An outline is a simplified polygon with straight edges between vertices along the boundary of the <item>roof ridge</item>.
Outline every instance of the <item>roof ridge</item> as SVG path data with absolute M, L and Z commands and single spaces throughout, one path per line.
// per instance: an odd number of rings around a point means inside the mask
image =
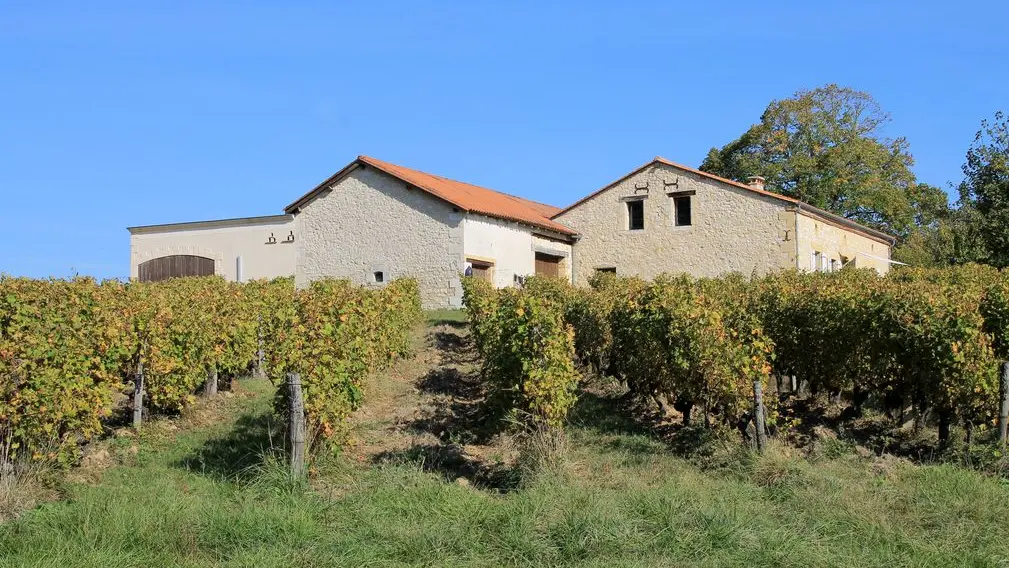
M 699 175 L 748 190 L 789 201 L 798 204 L 800 200 L 780 193 L 754 187 L 739 181 L 730 179 L 695 168 L 671 161 L 661 156 L 656 156 L 652 163 L 657 162 L 698 174 Z
M 560 208 L 489 188 L 392 163 L 365 155 L 359 155 L 355 163 L 370 166 L 427 192 L 465 211 L 496 218 L 518 222 L 563 234 L 574 235 L 574 231 L 551 218 Z
M 401 168 L 411 170 L 417 173 L 433 177 L 441 180 L 465 185 L 483 190 L 490 191 L 509 197 L 560 210 L 559 206 L 549 204 L 520 196 L 492 188 L 483 186 L 433 173 L 428 172 L 414 168 L 392 163 L 369 156 L 359 154 L 359 158 L 383 163 L 395 166 Z

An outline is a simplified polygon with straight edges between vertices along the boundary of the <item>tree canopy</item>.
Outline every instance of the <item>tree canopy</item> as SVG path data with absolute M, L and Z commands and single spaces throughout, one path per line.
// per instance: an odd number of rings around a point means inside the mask
M 905 238 L 920 227 L 934 225 L 950 212 L 945 193 L 937 187 L 918 183 L 910 168 L 914 163 L 905 138 L 887 138 L 881 131 L 890 119 L 869 93 L 833 84 L 811 90 L 798 92 L 791 98 L 771 101 L 758 122 L 736 140 L 721 148 L 712 148 L 701 166 L 702 170 L 721 176 L 742 181 L 749 176 L 758 175 L 765 177 L 767 189 L 792 197 L 874 228 Z
M 960 210 L 973 217 L 971 226 L 975 242 L 974 247 L 977 258 L 971 259 L 1001 267 L 1009 267 L 1009 122 L 1002 112 L 997 112 L 992 120 L 984 120 L 967 153 L 963 168 L 964 178 L 959 186 L 960 200 Z

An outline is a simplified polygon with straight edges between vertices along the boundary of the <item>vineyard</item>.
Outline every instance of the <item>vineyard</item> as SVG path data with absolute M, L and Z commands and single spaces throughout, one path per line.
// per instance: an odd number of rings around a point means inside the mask
M 977 435 L 990 436 L 1005 420 L 1006 387 L 1000 385 L 1000 366 L 1009 356 L 1009 275 L 977 265 L 939 270 L 901 270 L 881 278 L 871 271 L 847 270 L 832 274 L 787 272 L 748 280 L 738 275 L 714 279 L 662 276 L 652 282 L 600 274 L 586 290 L 552 279 L 530 278 L 522 290 L 497 291 L 477 281 L 465 284 L 473 337 L 484 359 L 484 375 L 509 403 L 557 424 L 571 405 L 577 370 L 616 377 L 639 399 L 653 401 L 663 412 L 669 404 L 681 413 L 686 425 L 698 414 L 705 422 L 738 427 L 746 438 L 754 436 L 754 392 L 823 394 L 859 413 L 871 406 L 897 422 L 912 415 L 918 428 L 937 427 L 940 444 L 948 441 L 952 426 L 961 426 L 969 444 Z M 767 413 L 767 431 L 786 426 L 776 410 L 780 397 L 768 397 L 759 410 Z
M 464 281 L 464 298 L 488 396 L 484 409 L 491 419 L 548 428 L 562 425 L 575 402 L 582 374 L 618 377 L 637 398 L 677 409 L 686 425 L 695 419 L 739 428 L 746 438 L 754 435 L 754 386 L 772 393 L 821 393 L 859 413 L 870 407 L 900 421 L 911 415 L 920 428 L 936 426 L 940 442 L 948 441 L 952 427 L 961 426 L 969 442 L 976 436 L 996 436 L 1006 394 L 1000 380 L 1000 362 L 1009 359 L 1009 277 L 997 271 L 973 266 L 932 271 L 902 270 L 882 279 L 869 271 L 848 270 L 833 274 L 783 273 L 749 280 L 735 275 L 717 279 L 662 276 L 652 282 L 602 275 L 584 290 L 554 279 L 530 278 L 524 287 L 498 290 L 478 279 Z M 178 413 L 202 392 L 213 396 L 221 382 L 265 370 L 278 387 L 277 412 L 287 413 L 285 378 L 294 373 L 302 379 L 309 446 L 337 450 L 346 443 L 348 419 L 363 401 L 367 376 L 409 352 L 410 332 L 421 319 L 416 282 L 402 279 L 380 289 L 366 289 L 341 281 L 321 281 L 297 292 L 289 279 L 235 285 L 216 278 L 174 280 L 157 284 L 2 278 L 0 289 L 0 429 L 13 455 L 70 464 L 82 447 L 130 408 L 137 426 L 146 414 Z M 771 397 L 763 404 L 769 432 L 786 425 L 777 414 L 780 397 Z
M 235 285 L 218 278 L 190 278 L 150 284 L 72 280 L 36 280 L 0 277 L 0 431 L 12 457 L 69 464 L 77 457 L 83 444 L 97 436 L 129 405 L 137 426 L 147 413 L 176 413 L 193 402 L 198 392 L 214 395 L 220 382 L 264 371 L 280 385 L 286 373 L 299 373 L 304 383 L 306 416 L 311 440 L 323 446 L 339 447 L 347 417 L 362 401 L 365 376 L 406 352 L 408 335 L 421 318 L 416 283 L 411 280 L 396 281 L 381 289 L 356 288 L 344 282 L 321 281 L 297 292 L 291 279 Z
M 837 437 L 807 447 L 794 445 L 794 405 L 816 400 L 902 426 L 908 416 L 934 440 L 938 431 L 953 441 L 972 435 L 979 451 L 998 436 L 998 367 L 1005 354 L 1009 286 L 999 272 L 972 267 L 939 272 L 907 271 L 884 278 L 860 271 L 705 279 L 664 276 L 652 282 L 603 276 L 584 289 L 553 279 L 529 278 L 524 286 L 497 290 L 479 280 L 463 281 L 467 314 L 429 311 L 422 336 L 416 284 L 408 279 L 372 289 L 326 280 L 298 290 L 290 280 L 234 284 L 211 278 L 138 284 L 0 279 L 0 371 L 3 377 L 0 424 L 17 460 L 0 468 L 0 566 L 278 566 L 441 565 L 480 566 L 997 565 L 1009 552 L 1004 536 L 1006 487 L 1004 467 L 963 467 L 960 458 L 914 461 Z M 294 451 L 282 438 L 296 421 L 294 391 L 302 395 L 305 440 L 313 451 L 308 475 L 292 478 Z M 23 460 L 78 466 L 50 471 L 59 479 L 58 491 L 48 495 L 46 475 L 5 486 Z M 761 454 L 738 440 L 756 435 L 754 384 L 765 389 L 767 445 Z M 9 488 L 33 492 L 12 503 Z M 129 428 L 131 413 L 142 420 L 140 429 Z

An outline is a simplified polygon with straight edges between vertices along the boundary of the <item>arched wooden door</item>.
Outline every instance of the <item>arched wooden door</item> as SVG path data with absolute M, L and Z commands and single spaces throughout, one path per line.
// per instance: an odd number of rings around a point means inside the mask
M 213 259 L 191 255 L 172 255 L 152 259 L 140 264 L 138 268 L 138 277 L 140 282 L 155 282 L 177 277 L 202 276 L 211 276 L 215 274 L 215 263 Z

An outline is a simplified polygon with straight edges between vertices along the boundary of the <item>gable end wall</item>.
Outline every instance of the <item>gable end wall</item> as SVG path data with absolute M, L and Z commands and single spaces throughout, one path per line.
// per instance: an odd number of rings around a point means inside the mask
M 328 278 L 347 279 L 357 284 L 374 285 L 374 271 L 383 271 L 386 282 L 394 278 L 413 277 L 419 281 L 423 306 L 428 309 L 461 306 L 461 292 L 459 276 L 463 269 L 463 214 L 453 210 L 452 206 L 420 190 L 408 189 L 402 181 L 371 168 L 356 170 L 303 207 L 296 217 L 298 239 L 296 285 L 303 287 L 313 280 Z
M 661 273 L 689 273 L 695 276 L 714 276 L 734 271 L 749 275 L 755 272 L 761 274 L 796 265 L 795 214 L 788 210 L 784 202 L 737 188 L 662 164 L 655 164 L 555 218 L 582 235 L 574 248 L 575 277 L 578 284 L 585 284 L 597 268 L 616 267 L 619 275 L 634 275 L 650 279 Z M 667 192 L 696 191 L 692 198 L 692 226 L 674 227 L 673 204 Z M 627 226 L 627 208 L 622 198 L 647 195 L 644 208 L 645 226 L 644 231 L 628 231 Z

